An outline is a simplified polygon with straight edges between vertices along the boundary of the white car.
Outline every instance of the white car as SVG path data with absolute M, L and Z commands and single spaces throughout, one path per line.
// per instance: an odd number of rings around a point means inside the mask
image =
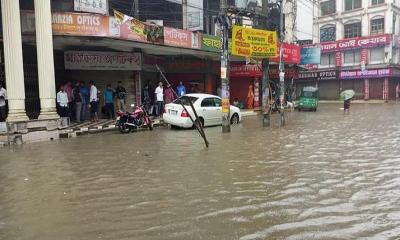
M 185 128 L 189 128 L 193 127 L 193 123 L 189 117 L 189 113 L 194 120 L 195 116 L 190 106 L 189 101 L 192 102 L 194 107 L 203 126 L 207 126 L 222 125 L 222 102 L 220 97 L 214 95 L 204 94 L 188 94 L 179 98 L 172 103 L 166 104 L 165 109 L 165 113 L 163 114 L 163 118 L 164 122 L 174 126 Z M 230 120 L 231 124 L 236 124 L 242 121 L 242 117 L 240 111 L 240 109 L 234 106 L 230 106 Z M 186 108 L 188 112 L 185 111 L 181 104 L 182 102 Z

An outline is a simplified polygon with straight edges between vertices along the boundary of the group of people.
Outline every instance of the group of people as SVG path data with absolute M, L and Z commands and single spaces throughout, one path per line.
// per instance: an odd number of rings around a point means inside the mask
M 84 122 L 87 118 L 88 107 L 90 110 L 90 118 L 92 122 L 98 122 L 98 110 L 99 96 L 100 92 L 93 81 L 89 81 L 89 88 L 83 83 L 85 82 L 77 81 L 74 86 L 70 81 L 65 84 L 61 85 L 58 93 L 57 94 L 57 111 L 60 117 L 68 117 L 75 122 Z M 120 80 L 116 89 L 113 89 L 109 83 L 104 93 L 104 100 L 105 104 L 104 108 L 107 115 L 110 119 L 115 119 L 114 100 L 116 99 L 117 108 L 120 110 L 125 111 L 125 100 L 127 93 Z
M 2 82 L 0 82 L 0 122 L 5 122 L 7 117 L 7 107 L 6 103 L 7 97 L 7 92 L 5 88 L 4 87 Z
M 151 87 L 149 83 L 144 86 L 142 93 L 142 101 L 147 110 L 151 114 L 156 116 L 161 117 L 163 113 L 164 105 L 173 102 L 175 99 L 175 95 L 171 85 L 167 85 L 165 89 L 163 83 L 160 81 L 154 91 L 154 105 L 150 104 L 152 103 L 151 91 Z M 178 98 L 186 94 L 187 90 L 182 81 L 181 81 L 177 87 L 175 92 Z

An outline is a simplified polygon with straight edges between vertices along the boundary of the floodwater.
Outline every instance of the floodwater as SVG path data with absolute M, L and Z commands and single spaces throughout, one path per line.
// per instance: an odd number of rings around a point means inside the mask
M 0 240 L 29 239 L 53 240 L 124 239 L 146 240 L 165 239 L 236 239 L 240 240 L 261 239 L 378 239 L 400 239 L 400 105 L 359 105 L 353 104 L 350 115 L 344 115 L 337 104 L 321 105 L 319 112 L 293 112 L 288 115 L 288 125 L 282 129 L 278 127 L 278 116 L 273 116 L 273 127 L 264 130 L 260 128 L 261 123 L 258 117 L 249 117 L 240 125 L 233 127 L 230 134 L 222 134 L 220 127 L 205 129 L 212 146 L 207 150 L 195 131 L 160 129 L 124 135 L 115 132 L 60 141 L 34 144 L 0 150 Z

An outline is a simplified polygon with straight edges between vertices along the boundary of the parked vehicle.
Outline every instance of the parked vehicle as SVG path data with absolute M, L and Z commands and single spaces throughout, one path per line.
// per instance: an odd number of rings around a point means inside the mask
M 132 112 L 128 112 L 118 111 L 117 114 L 118 116 L 115 124 L 118 129 L 121 133 L 127 133 L 131 132 L 131 131 L 141 127 L 147 127 L 151 130 L 153 130 L 153 124 L 148 114 L 143 105 L 141 106 L 136 106 L 133 104 L 130 106 L 133 108 Z
M 317 111 L 319 99 L 319 93 L 318 88 L 313 87 L 311 86 L 307 86 L 302 89 L 298 106 L 298 111 L 306 110 Z
M 187 94 L 177 99 L 172 103 L 165 105 L 165 112 L 163 115 L 164 122 L 174 126 L 185 128 L 189 128 L 193 127 L 193 123 L 190 119 L 189 115 L 194 119 L 196 118 L 190 106 L 190 101 L 191 101 L 199 117 L 200 122 L 203 126 L 207 126 L 222 125 L 222 101 L 220 97 L 214 95 L 204 94 Z M 238 124 L 242 119 L 241 113 L 239 108 L 231 105 L 230 108 L 230 120 L 231 124 Z M 185 111 L 181 104 L 185 105 L 188 112 Z

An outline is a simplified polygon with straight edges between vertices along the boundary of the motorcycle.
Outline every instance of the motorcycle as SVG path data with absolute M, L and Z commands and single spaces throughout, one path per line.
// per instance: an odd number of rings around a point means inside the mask
M 119 111 L 117 112 L 118 118 L 117 116 L 116 124 L 115 124 L 118 129 L 121 133 L 127 133 L 131 132 L 131 131 L 141 127 L 147 127 L 151 130 L 153 130 L 153 124 L 150 118 L 148 113 L 142 104 L 142 106 L 136 106 L 132 104 L 133 111 L 131 112 L 125 111 L 127 112 Z

